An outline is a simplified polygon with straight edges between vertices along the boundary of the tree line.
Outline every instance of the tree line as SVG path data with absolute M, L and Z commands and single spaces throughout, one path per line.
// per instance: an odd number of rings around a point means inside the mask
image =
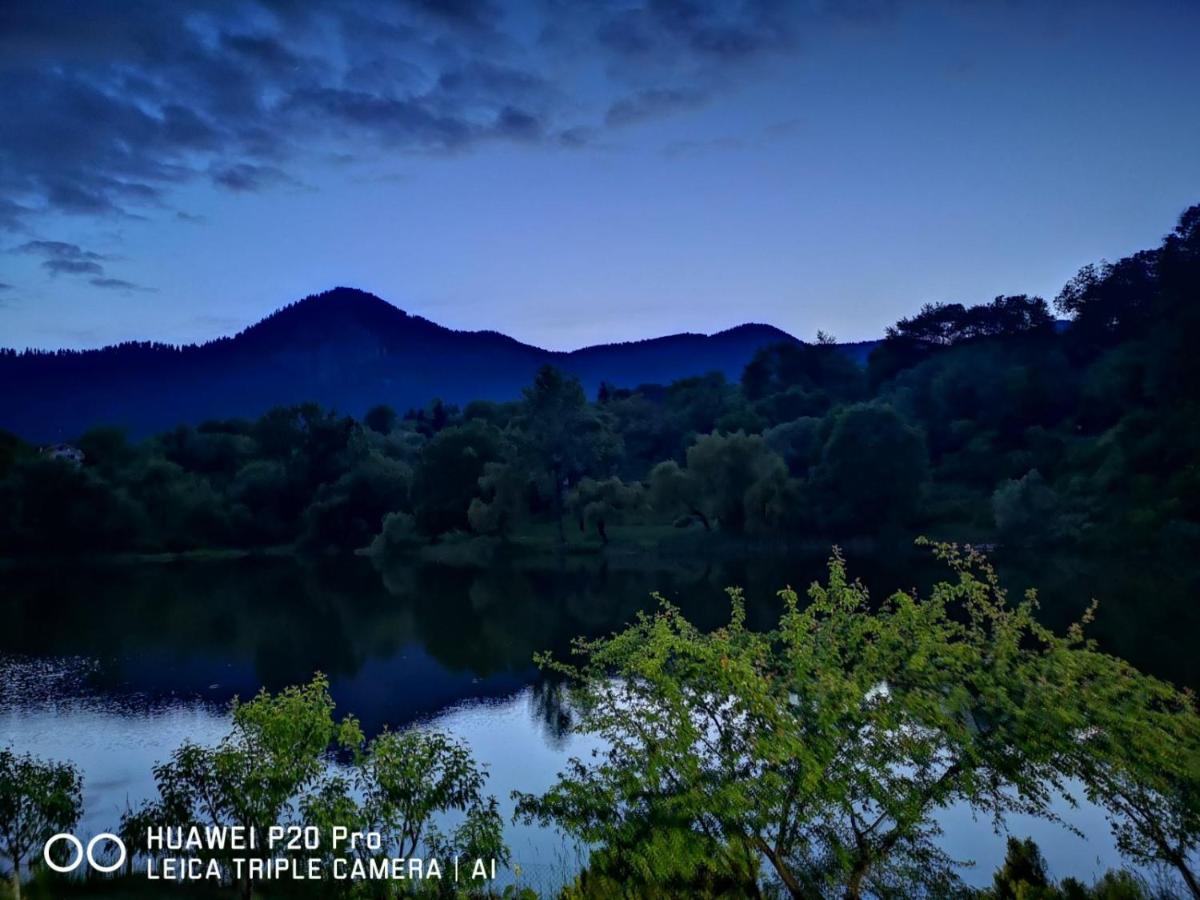
M 1200 281 L 1200 207 L 1192 207 L 1159 248 L 1079 272 L 1054 301 L 1063 323 L 1040 297 L 1007 296 L 979 306 L 930 304 L 894 326 L 861 367 L 824 337 L 811 344 L 781 344 L 760 350 L 736 384 L 716 373 L 632 388 L 603 385 L 594 399 L 585 396 L 578 381 L 546 366 L 518 400 L 450 406 L 437 401 L 402 415 L 381 404 L 358 421 L 312 404 L 273 409 L 256 420 L 213 421 L 178 427 L 135 445 L 114 427 L 95 427 L 73 442 L 85 454 L 82 467 L 46 457 L 11 433 L 0 436 L 0 544 L 7 554 L 135 552 L 284 545 L 315 549 L 390 549 L 462 535 L 508 538 L 534 527 L 551 525 L 563 541 L 571 528 L 607 544 L 612 525 L 681 526 L 733 535 L 777 535 L 827 539 L 919 532 L 1020 546 L 1073 545 L 1103 550 L 1194 545 L 1200 523 L 1198 372 L 1191 341 L 1197 333 L 1195 291 Z

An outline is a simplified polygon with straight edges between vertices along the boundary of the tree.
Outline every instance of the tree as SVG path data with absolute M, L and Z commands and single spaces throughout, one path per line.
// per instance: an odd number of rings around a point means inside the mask
M 437 432 L 424 447 L 413 477 L 412 492 L 413 513 L 419 526 L 428 534 L 435 536 L 453 530 L 465 530 L 468 526 L 468 510 L 479 489 L 479 480 L 489 463 L 501 461 L 506 452 L 505 440 L 498 429 L 479 420 L 473 420 L 459 426 L 449 426 Z
M 264 689 L 249 702 L 232 701 L 232 730 L 214 748 L 186 742 L 173 753 L 169 761 L 155 766 L 154 775 L 161 799 L 149 810 L 159 821 L 206 826 L 238 825 L 265 834 L 324 772 L 327 753 L 334 747 L 352 748 L 361 745 L 362 733 L 352 716 L 336 722 L 333 717 L 334 703 L 329 694 L 327 678 L 318 674 L 306 685 L 287 688 L 273 696 Z M 250 881 L 243 882 L 243 896 L 250 897 Z M 130 815 L 147 816 L 147 809 L 131 811 Z
M 352 855 L 363 861 L 428 855 L 446 865 L 452 857 L 489 858 L 506 865 L 510 854 L 503 840 L 503 822 L 495 798 L 483 794 L 487 771 L 476 764 L 466 744 L 440 732 L 412 729 L 401 732 L 384 731 L 370 742 L 362 752 L 356 753 L 350 775 L 332 774 L 301 800 L 300 809 L 306 824 L 315 824 L 326 832 L 334 826 L 381 835 L 380 847 L 372 849 L 364 842 L 338 848 L 324 847 L 325 856 Z M 448 833 L 439 828 L 433 820 L 457 812 L 460 820 Z
M 672 459 L 659 464 L 652 469 L 649 475 L 649 487 L 650 503 L 656 510 L 673 515 L 680 511 L 700 521 L 706 531 L 712 531 L 712 522 L 705 508 L 703 487 L 697 478 L 683 469 Z
M 305 530 L 303 539 L 307 545 L 320 549 L 330 548 L 355 549 L 365 547 L 379 530 L 386 515 L 407 506 L 412 471 L 405 464 L 373 452 L 355 462 L 352 467 L 334 482 L 321 487 L 305 513 Z
M 1176 870 L 1192 897 L 1200 899 L 1200 876 L 1195 861 L 1200 850 L 1200 721 L 1194 696 L 1136 670 L 1122 660 L 1103 654 L 1090 644 L 1082 648 L 1074 657 L 1075 682 L 1086 685 L 1087 704 L 1081 706 L 1076 733 L 1082 737 L 1069 748 L 1068 771 L 1083 782 L 1087 797 L 1108 810 L 1113 833 L 1122 852 L 1140 864 L 1164 864 Z
M 373 557 L 384 559 L 411 548 L 420 542 L 415 520 L 411 514 L 396 510 L 384 516 L 380 532 L 372 539 L 367 552 Z
M 476 764 L 466 744 L 440 732 L 413 729 L 401 732 L 384 732 L 372 740 L 356 766 L 356 785 L 361 793 L 365 821 L 370 829 L 382 834 L 389 853 L 404 858 L 411 856 L 421 847 L 435 814 L 453 811 L 476 815 L 474 825 L 483 826 L 493 810 L 483 793 L 487 772 Z
M 1019 335 L 1051 332 L 1054 324 L 1048 305 L 1042 298 L 1025 295 L 996 296 L 991 303 L 967 307 L 958 303 L 926 303 L 916 315 L 902 319 L 887 329 L 888 340 L 909 340 L 933 346 L 949 346 L 973 339 L 1014 337 Z
M 147 532 L 144 509 L 123 490 L 114 487 L 91 471 L 62 460 L 40 457 L 34 457 L 17 462 L 0 485 L 0 507 L 4 514 L 0 521 L 0 543 L 9 551 L 25 551 L 33 554 L 92 553 L 113 549 L 126 549 L 154 536 Z
M 687 472 L 704 487 L 703 495 L 712 517 L 719 521 L 722 529 L 734 533 L 745 531 L 747 516 L 746 500 L 748 492 L 759 482 L 785 476 L 786 467 L 781 458 L 769 448 L 761 436 L 736 432 L 729 435 L 712 434 L 701 437 L 687 450 Z
M 837 414 L 822 452 L 821 463 L 813 477 L 825 488 L 832 527 L 872 530 L 887 523 L 905 523 L 913 517 L 929 472 L 928 455 L 922 434 L 904 421 L 893 408 L 873 403 L 849 406 Z
M 705 375 L 680 379 L 667 386 L 662 398 L 662 413 L 673 436 L 671 456 L 677 456 L 695 435 L 711 433 L 721 427 L 721 423 L 743 417 L 748 408 L 744 394 L 734 385 L 729 384 L 722 373 L 712 372 Z
M 761 402 L 773 395 L 793 391 L 798 398 L 807 398 L 807 408 L 797 410 L 791 417 L 824 413 L 831 401 L 852 399 L 859 394 L 863 382 L 862 373 L 857 365 L 829 339 L 813 344 L 788 341 L 759 349 L 745 368 L 741 382 L 743 391 L 749 400 Z
M 992 505 L 997 534 L 1004 543 L 1016 546 L 1044 546 L 1051 542 L 1060 541 L 1072 531 L 1072 518 L 1065 515 L 1058 494 L 1047 484 L 1037 469 L 1033 469 L 1019 479 L 1006 481 L 997 487 L 992 497 Z
M 589 478 L 582 479 L 567 497 L 567 506 L 576 515 L 581 532 L 590 525 L 594 527 L 603 544 L 608 544 L 607 524 L 640 507 L 643 502 L 644 492 L 640 483 L 629 484 L 614 476 L 600 481 Z
M 1009 836 L 1006 845 L 1006 856 L 1002 867 L 994 873 L 991 896 L 998 900 L 1023 900 L 1049 895 L 1051 886 L 1046 862 L 1035 842 L 1030 837 L 1022 840 Z
M 1021 335 L 1053 333 L 1054 321 L 1048 304 L 1042 297 L 1023 295 L 996 296 L 991 303 L 973 306 L 967 310 L 964 327 L 967 338 L 1009 338 Z
M 35 449 L 16 435 L 4 429 L 0 429 L 0 478 L 5 477 L 12 467 L 21 460 L 32 458 L 35 454 Z
M 366 414 L 363 420 L 364 424 L 373 431 L 383 435 L 389 434 L 395 426 L 398 420 L 398 415 L 392 407 L 384 404 L 373 406 Z
M 1050 877 L 1046 862 L 1035 842 L 1029 838 L 1022 840 L 1010 836 L 1007 840 L 1006 855 L 1003 865 L 993 874 L 993 888 L 979 893 L 980 900 L 1147 900 L 1159 894 L 1150 892 L 1128 871 L 1108 871 L 1092 886 L 1086 886 L 1077 880 L 1069 877 L 1056 885 Z
M 1153 320 L 1159 294 L 1158 270 L 1159 250 L 1145 250 L 1113 263 L 1106 262 L 1099 266 L 1092 264 L 1084 266 L 1061 291 L 1054 302 L 1060 312 L 1073 317 L 1072 328 L 1073 336 L 1078 340 L 1102 344 L 1137 333 Z
M 615 637 L 575 642 L 580 666 L 540 657 L 539 663 L 572 679 L 579 730 L 598 736 L 605 744 L 590 763 L 575 758 L 545 795 L 518 794 L 519 816 L 564 827 L 571 835 L 621 855 L 636 867 L 679 833 L 697 845 L 686 858 L 720 860 L 722 872 L 742 873 L 746 893 L 757 894 L 755 859 L 762 857 L 775 881 L 795 897 L 911 893 L 917 888 L 945 896 L 958 886 L 951 861 L 936 846 L 935 810 L 958 802 L 986 815 L 1045 814 L 1062 775 L 1056 764 L 1074 740 L 1069 686 L 1064 686 L 1069 640 L 1052 635 L 1035 623 L 1033 595 L 1011 605 L 982 558 L 941 546 L 955 578 L 937 585 L 926 600 L 898 592 L 881 605 L 871 603 L 864 588 L 848 579 L 840 555 L 830 560 L 827 584 L 811 586 L 806 608 L 791 589 L 780 592 L 785 606 L 777 628 L 767 634 L 747 630 L 741 593 L 731 590 L 733 613 L 728 627 L 702 634 L 668 602 Z
M 900 319 L 895 325 L 888 328 L 886 334 L 889 339 L 907 339 L 934 346 L 950 346 L 965 336 L 966 307 L 959 303 L 925 303 L 917 314 L 910 317 Z
M 130 445 L 124 429 L 111 426 L 98 426 L 90 429 L 78 438 L 75 444 L 83 452 L 85 464 L 96 468 L 99 473 L 110 479 L 119 474 L 121 470 L 132 462 L 136 454 L 135 448 Z
M 14 897 L 21 900 L 21 866 L 56 833 L 72 831 L 82 812 L 82 776 L 72 764 L 41 761 L 28 754 L 19 755 L 3 747 L 0 751 L 0 856 L 7 859 L 12 868 L 11 875 Z
M 518 436 L 518 452 L 520 459 L 541 485 L 544 493 L 548 494 L 557 520 L 560 543 L 565 541 L 563 522 L 565 494 L 584 474 L 596 474 L 614 463 L 619 455 L 619 444 L 605 419 L 589 406 L 578 379 L 565 376 L 552 366 L 542 366 L 532 385 L 523 392 L 522 412 L 515 419 Z
M 768 446 L 783 458 L 790 472 L 795 475 L 805 475 L 819 461 L 825 437 L 826 419 L 814 417 L 801 417 L 776 426 L 763 433 L 763 437 Z
M 520 469 L 512 463 L 487 463 L 478 481 L 481 496 L 474 498 L 468 509 L 468 520 L 472 529 L 480 534 L 492 534 L 507 537 L 526 512 L 525 496 L 528 485 Z

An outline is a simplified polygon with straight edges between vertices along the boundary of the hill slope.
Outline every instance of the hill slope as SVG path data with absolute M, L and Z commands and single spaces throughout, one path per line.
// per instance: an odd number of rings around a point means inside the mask
M 475 399 L 507 400 L 518 396 L 540 365 L 550 363 L 579 376 L 590 395 L 603 380 L 617 386 L 633 386 L 717 370 L 735 380 L 755 351 L 764 345 L 795 338 L 769 325 L 743 325 L 714 335 L 682 334 L 629 343 L 593 346 L 568 353 L 547 351 L 490 331 L 455 331 L 403 311 L 370 293 L 338 287 L 291 304 L 232 337 L 184 347 L 133 342 L 92 351 L 0 353 L 0 426 L 33 441 L 68 440 L 94 424 L 119 424 L 136 436 L 203 419 L 256 415 L 275 405 L 314 401 L 358 416 L 375 403 L 387 403 L 399 410 L 422 405 L 435 397 L 459 404 Z

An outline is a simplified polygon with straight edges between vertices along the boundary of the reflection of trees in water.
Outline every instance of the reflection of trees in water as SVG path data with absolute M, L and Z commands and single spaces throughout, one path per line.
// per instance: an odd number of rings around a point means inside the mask
M 563 679 L 553 674 L 546 674 L 533 681 L 530 692 L 530 704 L 531 718 L 540 729 L 548 745 L 556 750 L 563 749 L 574 724 L 574 716 L 570 706 L 567 686 Z
M 1169 558 L 1092 558 L 1033 554 L 1000 559 L 999 573 L 1013 596 L 1029 587 L 1037 587 L 1040 603 L 1039 617 L 1048 625 L 1059 629 L 1078 618 L 1093 598 L 1098 604 L 1095 621 L 1086 629 L 1086 635 L 1097 640 L 1103 650 L 1125 659 L 1143 671 L 1195 690 L 1200 687 L 1200 656 L 1194 651 L 1200 630 L 1200 605 L 1194 601 L 1200 594 L 1200 571 L 1191 559 Z
M 626 624 L 639 611 L 653 608 L 652 592 L 661 592 L 701 628 L 715 628 L 728 620 L 727 585 L 745 586 L 750 626 L 765 627 L 778 619 L 777 589 L 788 584 L 802 591 L 823 570 L 824 556 L 816 547 L 811 555 L 718 558 L 700 554 L 674 560 L 647 554 L 495 558 L 485 567 L 467 567 L 411 562 L 376 568 L 360 557 L 303 562 L 294 559 L 0 571 L 0 612 L 8 626 L 0 634 L 0 651 L 37 657 L 78 656 L 100 659 L 99 687 L 169 692 L 207 689 L 211 681 L 242 692 L 303 681 L 318 669 L 336 681 L 356 678 L 372 660 L 387 664 L 373 678 L 407 678 L 403 657 L 416 645 L 441 670 L 469 683 L 474 679 L 532 680 L 534 652 L 567 653 L 571 637 L 604 635 Z M 1055 627 L 1075 618 L 1094 596 L 1101 605 L 1092 631 L 1103 647 L 1150 671 L 1187 686 L 1200 684 L 1200 665 L 1192 652 L 1200 612 L 1192 604 L 1200 578 L 1173 562 L 1074 559 L 1050 556 L 1000 560 L 1001 575 L 1014 596 L 1028 586 L 1039 587 L 1044 622 Z M 924 589 L 945 573 L 922 553 L 899 552 L 892 556 L 852 551 L 850 560 L 877 599 L 900 587 Z M 378 690 L 422 691 L 421 673 L 411 685 L 376 684 Z

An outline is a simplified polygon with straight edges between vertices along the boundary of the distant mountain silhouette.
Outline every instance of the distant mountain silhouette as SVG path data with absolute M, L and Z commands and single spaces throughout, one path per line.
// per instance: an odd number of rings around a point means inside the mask
M 603 380 L 616 387 L 669 381 L 717 370 L 735 381 L 756 350 L 765 345 L 796 339 L 771 325 L 746 324 L 710 336 L 687 333 L 634 342 L 593 346 L 567 353 L 544 350 L 492 331 L 455 331 L 406 312 L 367 292 L 340 287 L 290 304 L 234 336 L 185 347 L 139 341 L 86 351 L 0 351 L 0 427 L 37 442 L 70 439 L 95 424 L 120 425 L 136 437 L 204 419 L 256 416 L 272 406 L 312 401 L 358 416 L 376 403 L 387 403 L 400 412 L 438 397 L 458 405 L 474 399 L 505 400 L 517 398 L 541 364 L 550 363 L 578 376 L 591 397 Z M 875 342 L 845 346 L 845 351 L 862 360 Z

